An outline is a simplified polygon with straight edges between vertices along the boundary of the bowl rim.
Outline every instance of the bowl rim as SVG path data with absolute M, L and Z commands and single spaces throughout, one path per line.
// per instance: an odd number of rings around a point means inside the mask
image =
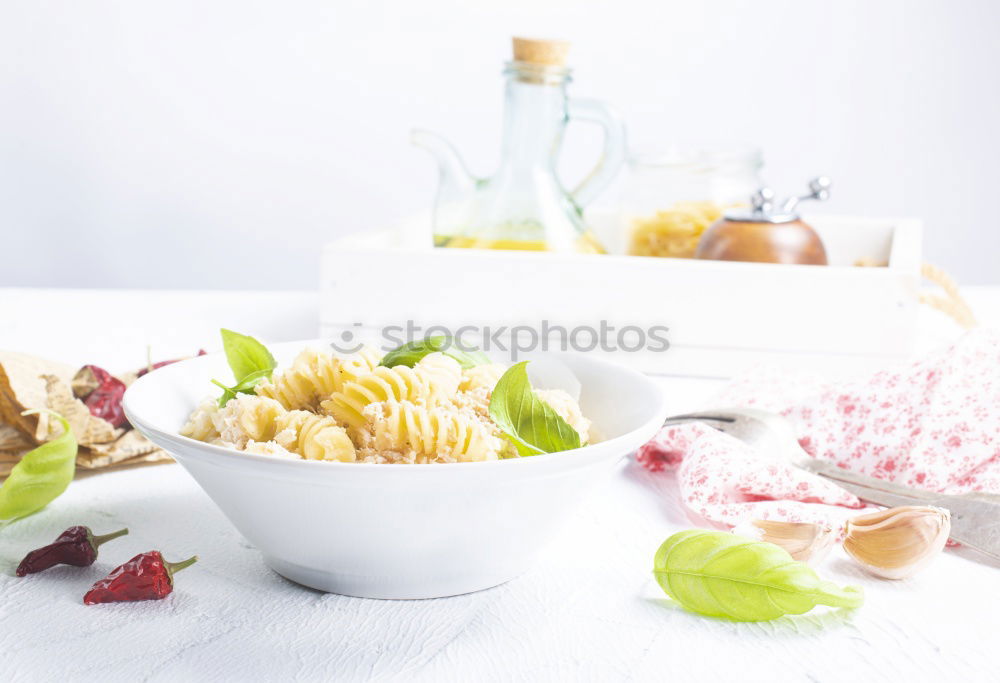
M 596 456 L 599 452 L 614 451 L 622 457 L 628 453 L 620 453 L 612 446 L 633 441 L 638 433 L 649 431 L 651 437 L 666 418 L 668 409 L 666 392 L 655 380 L 635 370 L 606 359 L 590 357 L 585 353 L 543 352 L 535 357 L 572 357 L 604 367 L 611 371 L 632 376 L 634 380 L 653 388 L 658 404 L 651 409 L 649 418 L 634 428 L 616 437 L 574 449 L 523 457 L 486 461 L 442 463 L 391 463 L 344 462 L 287 458 L 241 451 L 165 431 L 136 416 L 130 397 L 136 395 L 134 388 L 161 381 L 195 361 L 203 363 L 223 355 L 222 350 L 178 361 L 137 378 L 127 389 L 123 398 L 123 410 L 132 426 L 162 448 L 162 442 L 196 450 L 207 456 L 222 456 L 226 461 L 262 463 L 265 467 L 294 468 L 303 473 L 308 466 L 321 471 L 335 471 L 334 468 L 348 468 L 352 471 L 438 471 L 442 470 L 483 471 L 487 468 L 540 466 L 570 455 L 582 463 L 588 461 L 587 455 Z M 297 344 L 301 350 L 326 340 L 321 338 L 272 344 L 269 348 L 290 347 Z M 532 462 L 536 465 L 511 465 L 516 462 Z

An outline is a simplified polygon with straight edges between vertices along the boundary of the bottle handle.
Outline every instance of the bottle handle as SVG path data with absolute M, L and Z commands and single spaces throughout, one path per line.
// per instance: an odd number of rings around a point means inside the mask
M 567 104 L 569 121 L 577 120 L 596 123 L 602 126 L 605 134 L 602 154 L 596 165 L 569 194 L 578 208 L 582 208 L 591 203 L 614 179 L 626 159 L 626 134 L 623 121 L 614 109 L 599 100 L 585 99 L 570 99 Z

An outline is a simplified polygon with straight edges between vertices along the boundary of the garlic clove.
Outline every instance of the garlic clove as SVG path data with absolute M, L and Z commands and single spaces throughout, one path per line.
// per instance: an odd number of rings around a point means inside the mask
M 790 522 L 766 520 L 749 520 L 734 528 L 733 533 L 775 544 L 783 548 L 797 561 L 810 562 L 819 561 L 825 557 L 837 539 L 837 533 L 830 526 L 801 522 Z
M 951 526 L 949 510 L 928 506 L 902 506 L 857 516 L 847 521 L 844 548 L 851 556 L 873 574 L 887 579 L 901 579 L 911 576 L 928 564 L 944 547 L 949 536 Z

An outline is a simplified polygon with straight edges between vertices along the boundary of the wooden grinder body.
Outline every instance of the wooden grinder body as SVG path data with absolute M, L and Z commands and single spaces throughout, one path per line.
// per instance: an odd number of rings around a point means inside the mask
M 695 254 L 695 258 L 718 260 L 792 264 L 827 265 L 827 255 L 822 242 L 815 230 L 800 219 L 779 223 L 731 220 L 722 218 L 710 226 L 701 238 Z

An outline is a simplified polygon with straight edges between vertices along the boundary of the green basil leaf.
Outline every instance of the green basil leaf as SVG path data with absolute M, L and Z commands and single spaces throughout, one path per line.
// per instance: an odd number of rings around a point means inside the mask
M 434 336 L 406 343 L 394 350 L 387 353 L 380 362 L 381 366 L 390 367 L 401 365 L 412 367 L 424 357 L 435 352 L 439 352 L 456 360 L 464 370 L 479 365 L 491 363 L 490 358 L 480 351 L 465 351 L 458 347 L 452 339 L 446 336 Z
M 852 608 L 859 607 L 864 601 L 862 588 L 854 586 L 840 587 L 828 581 L 821 580 L 808 565 L 793 560 L 786 550 L 776 545 L 734 535 L 726 532 L 694 529 L 674 534 L 659 547 L 654 560 L 654 576 L 666 594 L 691 611 L 704 615 L 740 621 L 766 621 L 788 614 L 803 614 L 818 605 Z
M 239 393 L 254 394 L 256 385 L 265 380 L 270 378 L 273 370 L 260 370 L 249 375 L 232 387 L 228 387 L 214 379 L 212 382 L 224 390 L 219 400 L 219 406 L 224 407 L 226 403 L 233 398 Z
M 220 330 L 227 359 L 237 383 L 232 387 L 228 387 L 216 380 L 211 381 L 224 390 L 218 404 L 221 408 L 238 393 L 253 393 L 253 387 L 262 380 L 270 378 L 277 364 L 269 350 L 261 343 L 252 337 L 234 332 L 224 328 Z
M 534 393 L 527 375 L 527 360 L 510 367 L 499 380 L 492 393 L 489 406 L 489 415 L 522 456 L 528 456 L 574 449 L 581 446 L 579 433 Z
M 236 380 L 240 382 L 254 373 L 265 371 L 269 373 L 276 367 L 276 362 L 272 355 L 264 345 L 252 337 L 244 335 L 225 329 L 220 329 L 224 350 L 231 369 Z
M 236 397 L 236 393 L 234 389 L 227 386 L 218 381 L 213 379 L 212 383 L 223 389 L 223 393 L 218 400 L 218 407 L 223 408 L 232 399 Z
M 67 420 L 60 415 L 51 411 L 44 411 L 59 421 L 63 429 L 61 435 L 25 454 L 13 468 L 0 489 L 0 520 L 8 522 L 30 515 L 40 510 L 64 492 L 74 477 L 78 444 Z M 26 411 L 23 415 L 34 414 L 42 411 Z

